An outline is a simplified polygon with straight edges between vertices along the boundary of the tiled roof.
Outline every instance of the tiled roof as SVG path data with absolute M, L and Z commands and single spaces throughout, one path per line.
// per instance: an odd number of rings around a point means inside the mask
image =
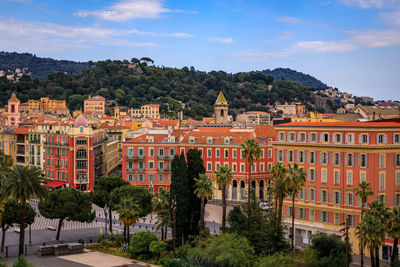
M 274 137 L 276 136 L 276 132 L 274 126 L 259 126 L 255 128 L 255 133 L 258 139 L 259 138 L 263 138 Z
M 14 92 L 8 101 L 15 102 L 19 102 L 20 101 L 16 96 Z
M 394 122 L 289 122 L 291 123 L 286 123 L 277 125 L 275 126 L 276 128 L 283 127 L 328 127 L 349 128 L 400 128 L 400 123 Z

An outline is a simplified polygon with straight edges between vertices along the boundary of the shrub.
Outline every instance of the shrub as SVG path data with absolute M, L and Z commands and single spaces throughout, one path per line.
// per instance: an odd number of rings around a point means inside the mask
M 158 240 L 155 240 L 150 243 L 149 249 L 150 251 L 156 259 L 159 259 L 160 257 L 161 256 L 167 252 L 168 245 L 166 242 Z
M 292 258 L 289 254 L 285 255 L 280 253 L 276 253 L 272 255 L 260 258 L 258 262 L 254 265 L 257 267 L 266 267 L 273 266 L 286 267 L 290 267 L 294 266 L 292 259 Z
M 318 266 L 344 266 L 346 257 L 346 245 L 344 241 L 338 239 L 338 237 L 334 235 L 329 235 L 325 233 L 318 233 L 313 235 L 311 241 L 312 243 L 311 248 L 317 250 Z M 349 264 L 352 260 L 351 253 L 351 244 L 349 250 Z
M 146 231 L 142 231 L 142 232 L 135 233 L 131 238 L 129 249 L 129 253 L 131 254 L 131 257 L 139 257 L 144 259 L 149 258 L 150 258 L 151 254 L 150 250 L 149 249 L 151 242 L 154 241 L 158 240 L 156 236 L 152 233 Z
M 34 265 L 28 262 L 27 262 L 26 258 L 22 255 L 20 256 L 19 256 L 17 261 L 13 264 L 13 267 L 34 267 Z
M 195 267 L 195 265 L 191 264 L 185 260 L 183 259 L 170 258 L 168 259 L 162 259 L 161 262 L 162 266 L 167 267 Z
M 107 235 L 103 234 L 100 234 L 97 238 L 97 242 L 100 243 L 102 243 L 103 240 L 108 239 Z

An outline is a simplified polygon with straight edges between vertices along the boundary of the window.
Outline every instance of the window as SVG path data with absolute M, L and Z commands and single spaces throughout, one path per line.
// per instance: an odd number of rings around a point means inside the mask
M 306 142 L 306 133 L 300 133 L 298 136 L 298 141 L 301 142 Z
M 316 170 L 314 169 L 309 169 L 309 173 L 308 171 L 309 176 L 309 180 L 312 181 L 316 181 Z
M 233 172 L 237 172 L 237 165 L 238 164 L 234 163 L 233 162 L 232 167 Z
M 158 162 L 158 169 L 162 171 L 166 168 L 165 167 L 164 162 Z
M 174 148 L 170 148 L 169 151 L 169 153 L 170 157 L 176 156 L 175 155 L 175 149 Z
M 243 173 L 245 172 L 245 165 L 244 164 L 240 164 L 240 172 Z
M 359 137 L 359 143 L 362 144 L 369 144 L 369 135 L 367 134 L 360 134 Z
M 241 159 L 244 159 L 245 157 L 245 152 L 242 148 L 240 151 L 241 157 Z
M 260 163 L 260 172 L 264 172 L 264 163 Z
M 348 171 L 347 174 L 347 185 L 352 185 L 353 183 L 353 173 L 350 171 Z
M 84 149 L 78 149 L 77 152 L 77 159 L 86 159 L 87 157 L 87 151 Z
M 154 149 L 153 148 L 149 148 L 149 156 L 152 157 L 154 156 Z
M 368 158 L 366 154 L 359 154 L 359 166 L 362 167 L 367 167 Z
M 79 169 L 87 169 L 87 161 L 77 161 L 77 163 L 76 168 Z
M 337 143 L 342 143 L 342 134 L 334 134 L 334 142 Z
M 264 149 L 261 149 L 261 153 L 260 158 L 263 159 L 264 159 Z
M 305 161 L 305 152 L 303 151 L 299 151 L 298 154 L 298 160 L 300 163 L 304 163 Z
M 127 178 L 128 176 L 128 181 L 131 182 L 135 181 L 134 180 L 134 178 L 133 174 L 128 174 Z
M 380 173 L 379 178 L 379 190 L 381 191 L 385 190 L 385 173 Z
M 312 221 L 316 220 L 315 219 L 315 211 L 314 210 L 310 210 L 310 216 L 309 217 L 311 218 L 308 218 Z
M 305 189 L 303 188 L 301 188 L 299 194 L 298 198 L 301 200 L 305 200 Z
M 387 142 L 387 138 L 386 134 L 379 134 L 377 135 L 377 139 L 376 143 L 379 144 L 386 144 Z
M 364 172 L 360 172 L 360 182 L 366 181 L 366 173 Z
M 396 172 L 396 185 L 400 185 L 400 172 Z
M 300 219 L 305 219 L 305 209 L 303 208 L 299 208 L 297 214 L 297 218 Z
M 85 139 L 77 139 L 76 142 L 77 145 L 86 145 L 87 144 L 87 140 Z
M 134 167 L 134 163 L 132 162 L 127 162 L 127 170 L 129 171 L 133 171 Z
M 211 158 L 212 156 L 212 150 L 213 149 L 209 148 L 207 150 L 207 158 Z
M 207 171 L 212 171 L 212 163 L 208 162 L 207 165 Z
M 400 134 L 394 134 L 393 137 L 393 144 L 399 144 L 400 142 Z
M 144 156 L 145 151 L 144 150 L 143 148 L 139 148 L 138 151 L 138 155 L 140 156 Z
M 396 167 L 399 167 L 400 165 L 400 154 L 395 154 L 395 156 L 394 163 Z
M 229 150 L 228 149 L 224 149 L 224 156 L 225 158 L 229 158 Z
M 309 200 L 311 201 L 315 201 L 316 200 L 315 189 L 309 189 Z
M 163 157 L 165 156 L 165 150 L 163 148 L 159 148 L 161 149 L 158 149 L 158 156 Z
M 349 226 L 353 227 L 354 225 L 354 216 L 352 215 L 348 215 L 346 216 L 347 218 L 347 222 Z
M 395 194 L 394 199 L 394 204 L 395 206 L 399 206 L 400 204 L 400 194 Z
M 272 149 L 268 149 L 268 158 L 272 158 Z
M 341 202 L 340 196 L 340 192 L 334 191 L 333 194 L 333 203 L 336 204 L 340 204 Z
M 317 142 L 317 134 L 315 133 L 311 133 L 310 136 L 309 140 L 310 138 L 310 142 Z
M 134 149 L 132 148 L 127 148 L 126 152 L 126 156 L 129 158 L 132 158 L 134 155 Z
M 148 181 L 150 182 L 154 182 L 155 181 L 154 176 L 154 174 L 149 174 L 148 177 Z
M 160 182 L 164 182 L 165 181 L 165 177 L 164 174 L 158 174 L 158 181 Z
M 220 158 L 220 150 L 218 147 L 216 150 L 216 158 Z
M 326 190 L 321 190 L 320 202 L 321 201 L 323 203 L 328 203 L 328 191 Z
M 321 211 L 320 214 L 320 221 L 323 222 L 328 223 L 329 218 L 328 217 L 328 212 L 324 211 Z
M 285 139 L 285 133 L 283 132 L 279 132 L 278 135 L 278 141 L 285 141 L 286 137 Z
M 385 168 L 385 154 L 380 154 L 379 157 L 379 167 L 381 168 Z
M 383 203 L 387 203 L 387 196 L 383 194 L 381 195 L 379 195 L 378 198 L 379 202 Z
M 352 133 L 350 134 L 346 134 L 345 136 L 346 140 L 346 144 L 350 144 L 354 143 L 354 134 Z
M 327 171 L 328 170 L 325 169 L 321 170 L 321 181 L 322 183 L 326 183 L 327 181 Z
M 309 163 L 314 164 L 316 160 L 316 155 L 315 157 L 316 152 L 309 152 Z
M 288 160 L 289 162 L 293 162 L 294 160 L 294 151 L 288 151 Z
M 324 133 L 322 134 L 321 135 L 321 142 L 324 143 L 329 143 L 330 135 L 328 133 Z
M 340 171 L 338 170 L 334 170 L 334 184 L 339 184 L 340 182 Z
M 294 133 L 289 133 L 289 139 L 288 137 L 289 141 L 296 141 L 296 134 Z
M 154 162 L 153 161 L 149 161 L 148 164 L 148 168 L 150 169 L 154 169 Z
M 328 164 L 329 156 L 328 152 L 320 152 L 320 160 L 321 164 Z
M 215 170 L 217 170 L 218 172 L 220 165 L 220 164 L 221 163 L 217 162 L 215 164 Z
M 334 224 L 338 225 L 339 223 L 340 218 L 340 214 L 336 213 L 334 215 Z
M 138 174 L 137 179 L 139 182 L 145 181 L 144 180 L 144 174 Z
M 354 154 L 352 154 L 348 153 L 347 155 L 346 153 L 346 165 L 349 166 L 353 166 L 354 164 Z
M 278 161 L 284 161 L 284 151 L 283 150 L 279 150 L 278 153 Z
M 354 206 L 354 197 L 353 193 L 346 193 L 346 195 L 345 204 L 349 206 Z

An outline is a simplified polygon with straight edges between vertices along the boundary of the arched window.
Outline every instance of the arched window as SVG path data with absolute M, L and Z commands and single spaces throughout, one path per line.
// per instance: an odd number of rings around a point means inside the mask
M 225 110 L 221 109 L 221 117 L 225 116 L 224 115 L 224 111 Z
M 80 133 L 83 133 L 84 129 L 84 127 L 82 125 L 80 128 Z
M 87 157 L 87 151 L 84 149 L 79 149 L 78 151 L 77 149 L 77 153 L 76 157 L 79 159 L 86 159 Z

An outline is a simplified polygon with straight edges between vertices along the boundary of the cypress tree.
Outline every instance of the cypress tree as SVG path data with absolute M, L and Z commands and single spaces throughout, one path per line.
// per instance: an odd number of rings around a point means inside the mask
M 188 214 L 189 223 L 190 227 L 188 235 L 199 235 L 199 223 L 201 211 L 201 199 L 197 197 L 194 192 L 195 188 L 195 178 L 198 179 L 200 174 L 204 174 L 205 172 L 204 164 L 199 150 L 195 149 L 190 149 L 187 153 L 188 178 L 189 188 L 190 190 L 189 195 L 190 199 L 191 207 Z

